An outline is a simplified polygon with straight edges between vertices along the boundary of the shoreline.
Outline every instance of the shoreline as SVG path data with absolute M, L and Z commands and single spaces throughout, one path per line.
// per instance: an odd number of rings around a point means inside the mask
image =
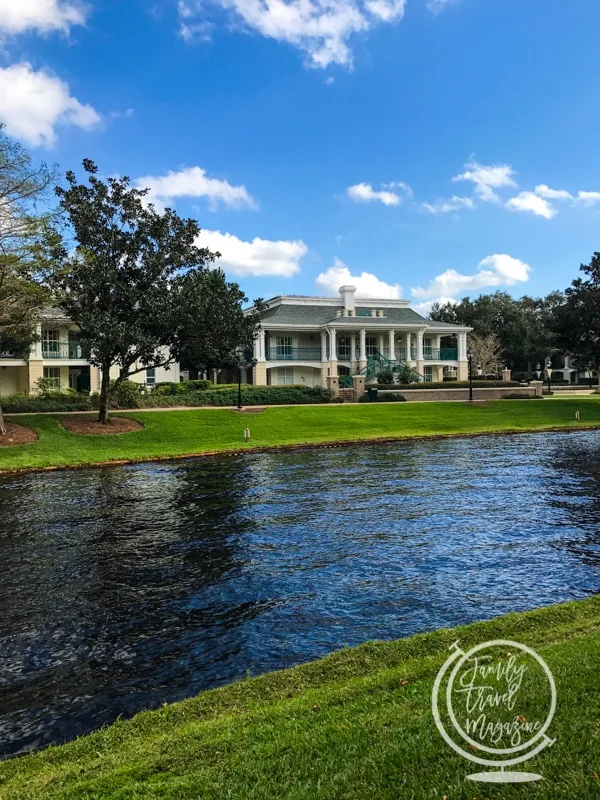
M 281 452 L 299 450 L 336 449 L 353 446 L 380 444 L 388 444 L 398 442 L 420 442 L 462 438 L 476 438 L 486 436 L 506 436 L 510 435 L 560 432 L 567 433 L 600 430 L 600 423 L 588 425 L 579 425 L 550 426 L 535 428 L 509 428 L 501 430 L 431 434 L 406 434 L 394 436 L 372 437 L 267 445 L 253 447 L 203 451 L 135 458 L 115 459 L 94 462 L 0 469 L 0 477 L 16 475 L 83 469 L 96 469 L 104 467 L 116 467 L 137 464 L 166 462 L 200 458 L 213 459 L 221 457 L 233 457 L 271 452 Z M 88 412 L 71 412 L 75 413 L 90 413 Z

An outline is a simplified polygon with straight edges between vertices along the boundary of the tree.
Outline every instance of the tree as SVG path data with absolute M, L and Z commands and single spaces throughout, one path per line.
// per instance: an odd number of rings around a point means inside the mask
M 575 279 L 565 293 L 565 302 L 554 309 L 554 316 L 556 332 L 555 343 L 564 352 L 572 356 L 579 369 L 600 369 L 600 252 L 595 252 L 589 264 L 580 266 L 580 270 L 587 278 L 579 277 Z
M 35 326 L 37 313 L 47 300 L 46 293 L 40 284 L 40 272 L 42 264 L 42 253 L 40 245 L 50 212 L 40 213 L 40 206 L 46 201 L 48 188 L 55 172 L 44 165 L 34 166 L 28 153 L 18 144 L 10 140 L 4 135 L 0 125 L 0 352 L 26 358 L 35 339 Z M 0 407 L 0 435 L 7 434 Z
M 66 173 L 68 187 L 55 190 L 73 236 L 72 247 L 64 243 L 54 231 L 50 249 L 56 265 L 48 277 L 49 284 L 57 294 L 59 306 L 81 330 L 81 346 L 85 357 L 101 370 L 99 421 L 106 425 L 110 398 L 124 380 L 150 367 L 168 366 L 178 359 L 182 348 L 177 304 L 185 281 L 202 283 L 201 274 L 207 279 L 208 267 L 218 255 L 195 245 L 200 229 L 196 220 L 180 218 L 171 208 L 160 214 L 145 199 L 148 190 L 132 188 L 127 177 L 109 179 L 105 182 L 97 177 L 97 166 L 87 158 L 83 163 L 88 184 L 79 184 L 72 170 Z M 201 316 L 196 316 L 196 327 L 210 339 L 210 332 Z M 114 367 L 118 372 L 111 383 L 110 374 Z
M 472 356 L 474 363 L 478 365 L 484 375 L 492 373 L 497 374 L 502 363 L 502 349 L 497 337 L 493 334 L 484 336 L 470 333 L 468 337 L 468 344 L 472 351 Z
M 245 352 L 251 349 L 256 330 L 265 308 L 264 302 L 260 299 L 256 300 L 251 311 L 243 312 L 242 305 L 248 300 L 237 283 L 226 282 L 225 274 L 219 269 L 205 271 L 193 271 L 177 277 L 173 282 L 173 290 L 177 297 L 177 338 L 181 342 L 180 357 L 181 364 L 185 369 L 202 370 L 242 367 L 252 361 Z

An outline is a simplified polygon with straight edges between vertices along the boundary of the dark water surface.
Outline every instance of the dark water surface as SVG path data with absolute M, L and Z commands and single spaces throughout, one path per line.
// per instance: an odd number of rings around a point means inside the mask
M 243 676 L 296 664 L 372 638 L 388 639 L 584 596 L 600 590 L 600 431 L 463 439 L 251 455 L 233 458 L 27 475 L 0 479 L 0 754 L 7 755 L 64 741 L 114 720 Z

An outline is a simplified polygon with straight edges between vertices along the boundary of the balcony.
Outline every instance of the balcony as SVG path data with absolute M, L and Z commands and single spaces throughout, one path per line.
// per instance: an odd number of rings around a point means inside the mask
M 424 360 L 435 360 L 454 361 L 458 360 L 458 350 L 454 348 L 441 348 L 424 347 Z
M 81 346 L 76 342 L 42 342 L 42 359 L 80 360 L 84 358 L 82 353 Z
M 266 359 L 278 361 L 321 361 L 321 348 L 296 348 L 283 346 L 281 347 L 266 347 Z

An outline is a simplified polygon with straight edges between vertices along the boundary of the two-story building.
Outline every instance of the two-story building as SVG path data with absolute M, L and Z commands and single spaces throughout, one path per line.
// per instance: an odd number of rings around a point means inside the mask
M 383 367 L 391 365 L 406 365 L 416 372 L 425 382 L 442 381 L 444 376 L 451 375 L 463 380 L 468 378 L 467 337 L 469 328 L 426 319 L 410 308 L 407 300 L 381 299 L 357 299 L 355 286 L 341 286 L 340 297 L 279 296 L 269 300 L 254 346 L 253 383 L 257 385 L 280 384 L 327 385 L 327 377 L 341 378 L 366 371 L 370 363 L 377 362 Z
M 90 364 L 83 356 L 79 340 L 79 329 L 59 309 L 51 308 L 43 311 L 37 325 L 37 338 L 27 359 L 18 358 L 9 353 L 0 353 L 0 397 L 20 393 L 34 394 L 37 390 L 37 383 L 40 378 L 46 378 L 56 389 L 63 390 L 70 388 L 81 392 L 98 391 L 100 387 L 100 370 Z M 150 387 L 161 381 L 180 381 L 179 364 L 173 364 L 167 369 L 162 367 L 145 369 L 131 376 L 130 380 Z M 118 373 L 117 369 L 112 377 L 116 377 Z

